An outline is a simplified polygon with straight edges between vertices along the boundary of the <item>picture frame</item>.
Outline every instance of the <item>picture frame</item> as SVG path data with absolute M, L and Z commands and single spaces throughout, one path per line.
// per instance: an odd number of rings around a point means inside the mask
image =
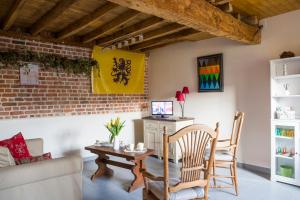
M 21 67 L 20 68 L 20 85 L 27 86 L 32 86 L 39 85 L 39 65 L 36 63 L 23 63 L 25 64 Z
M 224 85 L 223 64 L 223 55 L 221 52 L 220 54 L 216 54 L 205 56 L 197 57 L 197 65 L 198 85 L 198 92 L 224 92 Z

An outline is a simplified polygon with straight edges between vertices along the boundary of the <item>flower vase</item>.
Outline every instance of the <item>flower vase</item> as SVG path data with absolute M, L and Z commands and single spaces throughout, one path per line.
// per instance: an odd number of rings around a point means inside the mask
M 115 150 L 119 150 L 120 146 L 120 142 L 118 137 L 115 137 L 113 143 L 113 149 Z

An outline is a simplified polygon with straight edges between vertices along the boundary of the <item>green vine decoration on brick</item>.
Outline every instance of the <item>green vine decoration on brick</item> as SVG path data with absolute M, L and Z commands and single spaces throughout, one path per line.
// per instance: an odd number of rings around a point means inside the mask
M 97 67 L 97 61 L 93 59 L 89 58 L 80 58 L 72 59 L 68 58 L 58 55 L 54 54 L 38 53 L 30 51 L 21 52 L 15 51 L 5 51 L 0 53 L 0 68 L 2 68 L 9 65 L 13 66 L 17 66 L 19 67 L 24 66 L 24 63 L 29 62 L 34 62 L 42 64 L 46 68 L 52 68 L 58 71 L 62 70 L 68 73 L 80 74 L 84 74 L 90 76 L 93 67 Z

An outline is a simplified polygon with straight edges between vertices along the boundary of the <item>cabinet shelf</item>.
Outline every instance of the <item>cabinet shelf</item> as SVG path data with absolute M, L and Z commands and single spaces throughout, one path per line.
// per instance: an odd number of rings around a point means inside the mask
M 292 75 L 278 76 L 273 77 L 273 79 L 277 80 L 292 79 L 296 78 L 300 78 L 300 74 L 292 74 Z
M 277 95 L 271 97 L 273 98 L 300 98 L 300 95 L 298 94 L 296 95 Z
M 275 138 L 282 139 L 293 140 L 294 138 L 294 137 L 280 136 L 275 136 Z
M 293 160 L 294 158 L 294 156 L 289 156 L 277 154 L 274 156 L 278 158 L 283 158 Z
M 276 122 L 280 123 L 281 122 L 300 122 L 300 119 L 298 118 L 294 119 L 272 119 L 272 121 L 276 123 Z

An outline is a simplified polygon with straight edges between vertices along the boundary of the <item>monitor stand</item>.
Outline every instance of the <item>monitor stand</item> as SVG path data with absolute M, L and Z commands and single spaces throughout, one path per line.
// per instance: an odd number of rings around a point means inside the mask
M 167 115 L 162 115 L 159 117 L 164 118 L 169 118 L 169 116 Z

